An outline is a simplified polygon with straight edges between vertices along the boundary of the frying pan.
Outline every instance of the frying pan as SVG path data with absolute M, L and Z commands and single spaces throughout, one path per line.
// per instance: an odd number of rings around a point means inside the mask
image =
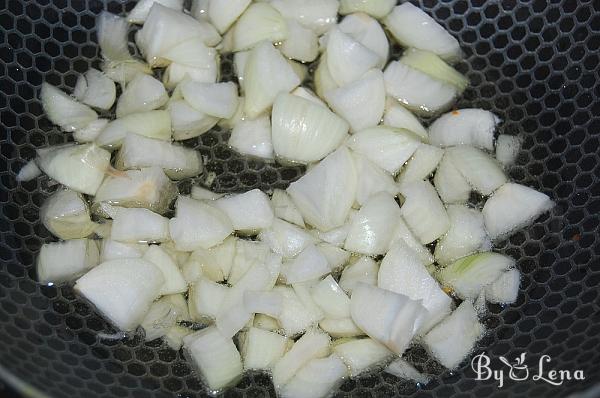
M 476 347 L 475 354 L 485 353 L 493 370 L 504 369 L 505 379 L 501 389 L 495 379 L 478 380 L 469 360 L 451 373 L 429 358 L 421 347 L 412 347 L 406 355 L 418 368 L 434 375 L 432 382 L 423 387 L 381 372 L 345 382 L 334 395 L 341 397 L 407 396 L 412 397 L 560 397 L 588 389 L 600 380 L 600 314 L 599 307 L 600 257 L 599 219 L 600 203 L 600 117 L 599 86 L 600 1 L 445 1 L 423 0 L 416 2 L 459 39 L 467 58 L 457 66 L 472 82 L 457 106 L 490 109 L 502 118 L 501 132 L 521 135 L 525 140 L 516 165 L 508 171 L 512 179 L 548 194 L 558 204 L 553 211 L 495 248 L 516 258 L 523 277 L 518 301 L 509 307 L 493 306 L 483 322 L 489 331 Z M 57 397 L 203 397 L 203 386 L 181 355 L 158 341 L 146 343 L 139 334 L 122 338 L 68 287 L 44 286 L 36 282 L 34 263 L 41 244 L 53 239 L 39 222 L 39 207 L 54 187 L 46 178 L 18 184 L 14 176 L 26 161 L 34 157 L 36 148 L 71 140 L 46 119 L 37 97 L 41 83 L 47 81 L 68 90 L 74 87 L 77 74 L 100 62 L 93 20 L 102 9 L 119 14 L 131 9 L 134 1 L 58 0 L 1 0 L 0 86 L 1 142 L 0 169 L 0 372 L 2 379 L 26 395 Z M 283 188 L 301 175 L 303 169 L 270 165 L 238 156 L 227 148 L 228 132 L 216 129 L 185 144 L 196 146 L 208 161 L 207 169 L 217 175 L 212 188 L 222 192 Z M 259 397 L 275 395 L 267 374 L 248 374 L 226 397 Z M 582 370 L 586 380 L 566 380 L 560 386 L 533 379 L 543 354 L 551 358 L 543 370 Z M 500 356 L 512 363 L 523 353 L 531 374 L 527 380 L 512 380 Z M 223 76 L 232 74 L 231 59 L 223 59 Z M 190 184 L 179 186 L 185 193 Z

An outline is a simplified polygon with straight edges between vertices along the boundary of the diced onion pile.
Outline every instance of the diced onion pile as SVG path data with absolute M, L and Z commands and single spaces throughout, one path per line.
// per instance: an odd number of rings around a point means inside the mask
M 103 12 L 98 18 L 98 36 L 103 58 L 100 70 L 92 69 L 81 75 L 71 96 L 44 82 L 40 96 L 48 118 L 66 132 L 72 132 L 76 142 L 42 149 L 19 173 L 20 181 L 35 178 L 42 172 L 63 186 L 44 203 L 40 215 L 44 226 L 62 241 L 43 245 L 37 262 L 40 282 L 68 282 L 118 329 L 131 332 L 142 326 L 147 340 L 163 338 L 172 349 L 183 349 L 210 391 L 219 391 L 236 383 L 246 369 L 270 371 L 278 394 L 284 397 L 324 397 L 342 381 L 378 369 L 425 384 L 429 379 L 401 357 L 410 344 L 422 344 L 444 367 L 457 368 L 485 331 L 480 319 L 488 302 L 506 304 L 517 301 L 520 275 L 512 258 L 491 251 L 495 240 L 504 239 L 554 206 L 546 195 L 508 180 L 505 168 L 513 163 L 521 145 L 518 137 L 496 134 L 499 117 L 484 109 L 458 109 L 442 115 L 426 129 L 414 114 L 432 116 L 449 110 L 468 84 L 468 79 L 450 65 L 463 57 L 457 40 L 420 9 L 407 2 L 396 7 L 396 0 L 196 0 L 190 11 L 183 10 L 183 0 L 141 0 L 125 19 Z M 242 154 L 279 162 L 306 164 L 309 171 L 285 190 L 222 195 L 196 184 L 189 196 L 179 195 L 174 181 L 198 177 L 204 171 L 201 153 L 177 142 L 199 136 L 218 124 L 231 131 L 230 146 Z M 233 53 L 236 81 L 219 81 L 219 54 Z M 406 50 L 399 59 L 389 60 L 387 31 Z M 131 24 L 140 24 L 134 37 L 143 59 L 130 55 L 127 39 Z M 307 85 L 307 63 L 315 61 L 314 92 Z M 473 192 L 488 200 L 480 208 L 468 203 Z M 100 118 L 98 111 L 114 110 L 116 118 Z M 206 326 L 198 332 L 186 327 L 191 323 Z

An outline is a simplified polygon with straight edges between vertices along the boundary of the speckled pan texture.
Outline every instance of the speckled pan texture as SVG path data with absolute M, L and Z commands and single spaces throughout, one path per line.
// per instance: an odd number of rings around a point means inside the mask
M 416 346 L 406 354 L 419 368 L 437 375 L 425 388 L 383 373 L 346 381 L 334 395 L 338 397 L 561 397 L 587 388 L 600 380 L 600 237 L 598 233 L 600 205 L 600 87 L 599 81 L 600 1 L 445 1 L 421 0 L 417 3 L 458 38 L 467 57 L 456 67 L 467 75 L 472 85 L 457 105 L 490 109 L 504 119 L 499 131 L 524 136 L 524 144 L 515 166 L 508 171 L 512 179 L 546 193 L 558 203 L 553 212 L 499 245 L 498 250 L 516 258 L 523 275 L 522 290 L 515 305 L 504 308 L 494 305 L 484 322 L 489 331 L 476 348 L 492 357 L 492 367 L 503 369 L 498 356 L 513 359 L 525 351 L 531 374 L 527 381 L 508 381 L 499 389 L 495 380 L 477 381 L 468 361 L 454 372 L 446 371 Z M 73 139 L 49 123 L 37 98 L 43 80 L 69 90 L 75 85 L 77 74 L 100 62 L 95 30 L 95 17 L 103 8 L 119 14 L 131 9 L 134 1 L 60 0 L 0 0 L 0 102 L 1 128 L 0 183 L 0 362 L 9 372 L 52 397 L 203 397 L 203 387 L 180 352 L 170 350 L 160 341 L 145 343 L 139 336 L 122 339 L 102 338 L 114 332 L 91 308 L 76 297 L 71 288 L 45 287 L 36 282 L 34 261 L 42 244 L 53 239 L 39 221 L 39 207 L 53 188 L 45 178 L 18 184 L 14 176 L 37 148 Z M 275 166 L 241 157 L 227 148 L 228 132 L 216 129 L 185 144 L 197 147 L 207 159 L 207 169 L 217 174 L 212 189 L 224 192 L 285 187 L 303 173 L 301 168 Z M 541 355 L 547 354 L 552 360 L 545 369 L 583 370 L 586 381 L 567 381 L 558 387 L 532 378 Z M 260 397 L 276 395 L 266 374 L 250 374 L 224 395 L 228 397 Z M 223 60 L 223 77 L 231 74 L 231 61 Z

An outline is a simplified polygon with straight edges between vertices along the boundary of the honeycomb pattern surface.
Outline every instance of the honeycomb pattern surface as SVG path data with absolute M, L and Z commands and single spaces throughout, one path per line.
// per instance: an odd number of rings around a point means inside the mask
M 518 259 L 518 267 L 524 273 L 518 303 L 509 307 L 492 306 L 485 322 L 488 332 L 475 351 L 489 353 L 493 366 L 500 367 L 497 357 L 515 358 L 525 351 L 528 365 L 534 369 L 544 353 L 553 359 L 546 369 L 584 370 L 585 381 L 565 381 L 560 387 L 531 379 L 519 382 L 507 380 L 500 390 L 494 380 L 477 381 L 468 361 L 449 372 L 427 357 L 418 345 L 406 354 L 418 367 L 436 375 L 425 387 L 380 372 L 343 383 L 334 397 L 517 397 L 562 396 L 585 389 L 600 379 L 600 289 L 600 239 L 598 234 L 600 206 L 600 86 L 599 82 L 600 2 L 587 0 L 481 1 L 453 1 L 420 0 L 415 1 L 459 39 L 467 57 L 456 67 L 472 81 L 458 107 L 480 107 L 494 111 L 502 118 L 501 132 L 521 135 L 525 140 L 516 165 L 509 170 L 513 179 L 550 195 L 558 204 L 552 213 L 499 245 L 498 249 Z M 53 187 L 46 178 L 19 184 L 14 177 L 27 160 L 34 158 L 36 148 L 71 140 L 46 119 L 37 96 L 44 80 L 68 90 L 73 88 L 78 74 L 99 63 L 94 18 L 103 9 L 120 14 L 132 9 L 134 1 L 58 0 L 0 0 L 0 116 L 1 120 L 0 175 L 0 364 L 13 374 L 53 397 L 196 397 L 206 395 L 201 383 L 180 353 L 169 349 L 159 341 L 147 343 L 137 335 L 121 338 L 91 307 L 77 298 L 69 287 L 42 286 L 35 279 L 35 259 L 41 245 L 53 239 L 37 219 L 40 206 Z M 301 168 L 276 166 L 241 157 L 227 148 L 228 133 L 217 129 L 185 144 L 196 146 L 208 161 L 207 169 L 217 176 L 211 188 L 225 192 L 259 189 L 284 188 L 303 173 Z M 263 397 L 276 395 L 267 374 L 247 374 L 225 397 Z M 231 63 L 225 58 L 222 70 L 231 73 Z

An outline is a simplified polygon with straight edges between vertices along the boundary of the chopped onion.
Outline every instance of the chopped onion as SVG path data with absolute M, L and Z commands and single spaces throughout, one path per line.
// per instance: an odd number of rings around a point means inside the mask
M 202 37 L 196 36 L 179 43 L 166 51 L 163 56 L 167 60 L 180 65 L 203 70 L 206 76 L 214 76 L 214 79 L 207 79 L 206 83 L 214 83 L 218 74 L 217 67 L 217 53 L 215 49 L 206 45 Z M 214 32 L 217 38 L 218 33 Z M 196 78 L 191 80 L 199 81 Z
M 285 18 L 292 19 L 313 30 L 317 35 L 321 35 L 328 31 L 331 27 L 335 25 L 337 21 L 337 13 L 340 3 L 336 0 L 272 0 L 271 5 L 279 11 Z
M 132 80 L 139 74 L 152 74 L 152 70 L 146 63 L 133 59 L 121 61 L 111 61 L 107 60 L 102 62 L 100 68 L 104 74 L 112 80 L 124 86 Z
M 184 339 L 184 347 L 186 353 L 197 367 L 201 378 L 211 390 L 217 391 L 234 384 L 241 378 L 243 370 L 242 359 L 232 339 L 224 337 L 216 327 L 212 326 L 187 336 Z
M 249 49 L 264 41 L 275 43 L 280 42 L 287 39 L 289 32 L 285 20 L 279 12 L 268 3 L 255 3 L 248 6 L 239 19 L 233 27 L 233 50 L 235 52 Z
M 396 40 L 406 47 L 412 47 L 430 51 L 449 61 L 455 61 L 460 59 L 463 55 L 457 39 L 452 36 L 439 24 L 431 17 L 422 10 L 410 3 L 406 2 L 394 8 L 388 16 L 384 19 L 384 23 Z
M 398 178 L 398 182 L 400 185 L 429 178 L 437 167 L 444 154 L 444 150 L 427 144 L 421 144 L 414 153 L 413 155 L 401 172 Z
M 352 218 L 359 212 L 354 209 L 350 209 L 347 219 L 343 225 L 325 232 L 315 229 L 311 230 L 312 235 L 325 242 L 338 247 L 342 247 L 345 241 L 349 231 Z
M 151 110 L 128 114 L 120 118 L 114 120 L 108 123 L 95 140 L 97 145 L 111 149 L 120 147 L 124 138 L 130 133 L 134 133 L 139 135 L 164 141 L 171 141 L 171 118 L 169 112 L 164 110 Z
M 383 254 L 387 251 L 395 231 L 396 225 L 401 218 L 401 211 L 393 196 L 386 192 L 380 192 L 371 196 L 359 211 L 352 221 L 349 232 L 344 245 L 344 249 L 354 252 L 367 255 L 379 255 Z
M 25 182 L 30 181 L 36 178 L 42 174 L 42 172 L 39 168 L 34 160 L 30 160 L 20 169 L 15 179 L 20 182 Z
M 465 146 L 457 146 L 447 149 L 448 156 L 450 156 L 453 163 L 469 184 L 476 191 L 484 195 L 490 195 L 495 190 L 507 182 L 507 178 L 497 161 L 486 153 L 473 147 Z
M 273 382 L 277 390 L 289 382 L 300 369 L 312 359 L 321 358 L 328 355 L 330 350 L 330 337 L 326 334 L 317 330 L 310 330 L 297 340 L 291 348 L 273 367 Z
M 89 123 L 86 127 L 77 130 L 73 133 L 73 137 L 76 142 L 81 143 L 87 143 L 94 142 L 96 139 L 102 132 L 108 124 L 110 120 L 101 118 Z
M 259 328 L 264 330 L 273 331 L 280 331 L 281 327 L 278 320 L 272 317 L 262 314 L 255 314 L 253 322 L 253 327 Z
M 319 326 L 332 337 L 337 338 L 351 337 L 360 336 L 364 335 L 364 332 L 356 326 L 350 318 L 344 319 L 324 319 L 319 322 Z
M 330 395 L 336 386 L 341 383 L 348 372 L 344 363 L 337 355 L 330 355 L 329 357 L 312 359 L 298 371 L 292 379 L 280 390 L 279 395 L 283 398 L 302 398 L 306 397 L 317 398 L 324 398 Z
M 200 153 L 191 148 L 176 145 L 163 141 L 141 136 L 137 134 L 128 133 L 123 142 L 115 162 L 117 168 L 125 170 L 139 168 L 157 166 L 161 167 L 170 178 L 175 179 L 183 179 L 189 177 L 194 177 L 202 172 L 203 164 L 201 158 Z
M 459 204 L 466 203 L 470 197 L 471 187 L 467 181 L 456 167 L 452 159 L 448 154 L 444 154 L 439 164 L 433 180 L 436 189 L 443 202 L 447 204 Z
M 256 118 L 262 113 L 270 108 L 280 92 L 289 92 L 301 83 L 300 79 L 294 71 L 292 67 L 279 51 L 271 44 L 267 42 L 263 42 L 255 47 L 250 53 L 247 60 L 243 74 L 244 77 L 245 105 L 244 111 L 247 117 Z
M 495 192 L 488 200 L 485 204 L 482 211 L 484 217 L 485 225 L 491 239 L 495 240 L 507 237 L 515 231 L 532 223 L 537 217 L 553 208 L 555 204 L 548 196 L 533 189 L 516 183 L 506 183 Z
M 397 3 L 396 0 L 340 0 L 340 14 L 344 15 L 359 12 L 363 12 L 376 18 L 382 18 L 389 14 Z
M 228 284 L 235 285 L 243 278 L 247 271 L 256 265 L 264 264 L 270 254 L 268 246 L 261 242 L 238 239 L 236 242 L 235 253 L 228 278 Z
M 148 111 L 159 108 L 167 102 L 169 98 L 167 93 L 162 83 L 151 76 L 143 74 L 138 74 L 126 87 L 119 98 L 116 109 L 116 116 L 119 118 L 132 113 Z
M 257 189 L 243 193 L 226 196 L 215 201 L 213 205 L 223 211 L 230 219 L 235 230 L 251 234 L 270 227 L 274 218 L 273 210 L 268 196 L 263 192 Z
M 150 10 L 154 3 L 157 3 L 169 8 L 179 11 L 183 11 L 183 0 L 141 0 L 136 3 L 135 7 L 131 10 L 127 16 L 127 18 L 130 23 L 143 24 L 148 16 Z
M 126 19 L 102 10 L 97 18 L 96 23 L 98 35 L 98 42 L 100 46 L 102 55 L 105 60 L 112 61 L 134 61 L 128 49 L 128 37 L 129 25 Z
M 401 355 L 408 346 L 414 335 L 420 328 L 428 312 L 422 305 L 420 301 L 415 301 L 406 296 L 362 283 L 358 283 L 353 290 L 350 305 L 352 319 L 356 325 L 372 338 L 383 344 L 396 354 Z M 374 307 L 378 310 L 373 311 Z
M 231 222 L 225 213 L 214 207 L 199 201 L 183 196 L 179 196 L 175 205 L 176 209 L 175 217 L 169 221 L 169 227 L 171 238 L 174 242 L 177 250 L 189 251 L 201 248 L 207 249 L 220 243 L 228 236 L 232 233 L 233 229 Z
M 42 88 L 40 94 L 40 99 L 46 115 L 51 122 L 59 126 L 63 131 L 72 132 L 87 127 L 90 123 L 95 121 L 98 117 L 95 111 L 66 94 L 59 89 L 47 83 L 42 83 Z
M 309 245 L 293 259 L 289 260 L 283 264 L 282 274 L 287 284 L 292 284 L 310 281 L 327 274 L 331 272 L 327 258 L 313 245 Z
M 243 155 L 253 156 L 266 159 L 273 159 L 274 155 L 271 134 L 271 123 L 269 117 L 265 115 L 254 119 L 247 119 L 241 120 L 234 125 L 228 142 L 231 147 Z
M 113 217 L 113 221 L 111 231 L 111 239 L 118 241 L 131 243 L 142 242 L 163 242 L 169 239 L 169 219 L 144 208 L 116 208 L 116 213 Z
M 493 142 L 495 129 L 500 120 L 496 115 L 486 110 L 473 108 L 456 110 L 445 114 L 435 120 L 429 128 L 429 132 L 430 144 L 445 147 L 459 145 L 470 145 L 482 149 L 493 150 L 494 147 Z
M 198 68 L 176 63 L 171 63 L 164 72 L 162 81 L 167 89 L 175 89 L 179 83 L 188 80 L 209 83 L 214 83 L 219 77 L 218 62 L 215 66 L 208 69 Z
M 431 379 L 431 377 L 418 371 L 415 367 L 403 359 L 402 358 L 398 358 L 388 365 L 384 370 L 384 372 L 391 374 L 402 379 L 408 380 L 412 380 L 422 385 L 428 384 Z
M 227 31 L 246 9 L 251 2 L 251 0 L 237 0 L 233 1 L 229 0 L 209 0 L 206 9 L 206 13 L 210 21 L 218 30 L 222 34 Z
M 460 258 L 478 251 L 484 251 L 491 246 L 484 224 L 483 216 L 480 211 L 461 205 L 451 205 L 447 207 L 447 212 L 450 222 L 450 227 L 444 236 L 443 235 L 436 246 L 434 254 L 437 262 L 441 265 L 447 265 Z
M 286 93 L 282 93 L 277 97 L 273 106 L 272 121 L 272 135 L 275 154 L 279 157 L 294 162 L 307 163 L 317 161 L 323 158 L 340 146 L 348 132 L 348 124 L 342 119 L 328 109 L 308 100 Z
M 347 263 L 350 258 L 351 253 L 328 243 L 322 242 L 317 245 L 317 249 L 324 255 L 328 263 L 331 270 L 335 271 L 339 269 Z
M 411 110 L 417 113 L 425 115 L 429 115 L 441 112 L 449 108 L 455 100 L 458 95 L 458 90 L 453 86 L 444 82 L 437 80 L 426 74 L 403 63 L 397 61 L 393 61 L 387 65 L 384 74 L 384 80 L 387 94 L 399 101 Z
M 173 138 L 176 140 L 185 140 L 196 137 L 210 130 L 218 123 L 219 119 L 197 110 L 190 106 L 189 103 L 184 100 L 175 100 L 169 102 L 168 109 L 170 116 L 171 126 L 173 133 Z
M 104 110 L 110 109 L 116 98 L 116 88 L 114 82 L 108 77 L 96 69 L 91 68 L 84 74 L 79 76 L 73 93 L 74 97 L 83 103 L 92 107 Z
M 168 330 L 164 337 L 165 341 L 171 350 L 177 351 L 176 352 L 180 350 L 183 344 L 183 339 L 187 336 L 194 332 L 186 327 L 175 325 Z
M 359 154 L 353 154 L 354 162 L 357 171 L 358 179 L 358 184 L 356 192 L 356 203 L 362 206 L 373 195 L 380 192 L 386 192 L 394 196 L 398 193 L 398 187 L 390 174 L 382 169 L 377 165 L 373 163 L 364 156 Z
M 406 296 L 414 300 L 419 300 L 428 312 L 424 319 L 423 325 L 419 329 L 418 333 L 421 334 L 429 330 L 451 312 L 452 300 L 440 287 L 437 282 L 429 273 L 417 255 L 403 242 L 397 242 L 386 255 L 382 261 L 378 275 L 378 287 Z
M 516 302 L 519 294 L 519 288 L 521 275 L 518 269 L 514 268 L 506 271 L 494 282 L 485 288 L 485 298 L 492 303 L 505 304 L 511 304 Z
M 416 181 L 400 186 L 400 192 L 405 199 L 401 209 L 401 214 L 411 230 L 415 234 L 422 244 L 426 244 L 432 242 L 444 234 L 450 228 L 450 222 L 447 213 L 434 188 L 428 181 Z
M 301 86 L 300 86 L 293 90 L 292 92 L 292 96 L 293 95 L 303 98 L 323 107 L 327 107 L 327 105 L 312 91 L 311 90 Z
M 225 299 L 230 289 L 225 285 L 216 283 L 205 278 L 201 278 L 193 284 L 192 283 L 189 293 L 188 302 L 190 315 L 193 320 L 198 321 L 214 320 L 219 313 L 221 306 Z
M 60 189 L 46 199 L 40 209 L 40 218 L 45 227 L 55 236 L 63 240 L 72 239 L 85 238 L 95 231 L 97 224 L 91 221 L 90 216 L 90 211 L 87 203 L 81 194 L 69 189 Z
M 193 185 L 191 189 L 191 194 L 190 194 L 193 199 L 200 200 L 208 200 L 210 201 L 218 199 L 224 196 L 224 194 L 218 193 L 213 192 L 208 189 L 198 185 Z
M 522 141 L 521 137 L 502 134 L 498 136 L 496 143 L 496 159 L 505 167 L 512 166 L 515 162 L 522 145 Z
M 110 153 L 93 144 L 76 145 L 72 144 L 67 144 L 58 146 L 46 148 L 42 151 L 38 150 L 37 164 L 41 170 L 51 178 L 75 191 L 90 195 L 94 195 L 103 181 L 105 173 L 110 165 Z
M 356 172 L 351 154 L 345 147 L 341 147 L 312 168 L 303 176 L 288 187 L 287 192 L 304 217 L 305 222 L 323 231 L 329 230 L 343 225 L 354 202 L 357 182 Z
M 278 218 L 275 218 L 269 228 L 262 231 L 259 235 L 259 239 L 267 244 L 273 252 L 277 253 L 286 258 L 290 258 L 295 256 L 303 250 L 309 245 L 315 242 L 315 238 L 304 230 L 292 224 Z
M 294 60 L 288 59 L 286 59 L 299 79 L 301 83 L 305 81 L 307 79 L 309 71 L 307 65 L 303 63 Z
M 382 71 L 376 69 L 372 69 L 364 74 L 362 77 L 338 88 L 327 91 L 324 94 L 326 101 L 336 113 L 344 118 L 350 124 L 351 130 L 354 132 L 378 125 L 384 113 L 386 94 Z
M 452 289 L 460 298 L 474 300 L 479 294 L 483 288 L 497 280 L 503 272 L 513 267 L 515 263 L 514 259 L 498 253 L 487 252 L 485 253 L 480 253 L 461 258 L 450 265 L 440 270 L 436 273 L 436 277 L 444 286 Z
M 287 350 L 289 343 L 289 339 L 276 333 L 258 328 L 252 327 L 245 333 L 241 350 L 243 359 L 244 369 L 249 370 L 269 370 L 273 367 L 275 363 L 281 359 Z
M 211 0 L 192 0 L 191 3 L 190 14 L 195 18 L 200 21 L 209 21 L 208 14 L 208 8 Z
M 147 244 L 129 243 L 124 243 L 109 239 L 103 239 L 101 244 L 100 257 L 101 262 L 105 262 L 113 260 L 132 258 L 141 258 L 149 246 Z
M 300 212 L 293 202 L 289 196 L 286 191 L 279 189 L 275 189 L 271 197 L 271 204 L 273 208 L 274 213 L 276 217 L 283 220 L 297 225 L 303 228 L 305 227 L 304 221 Z
M 349 35 L 364 46 L 378 55 L 380 59 L 378 65 L 380 69 L 387 63 L 389 52 L 389 44 L 384 31 L 380 24 L 373 18 L 363 13 L 357 13 L 346 16 L 339 25 L 339 29 L 344 33 Z
M 348 146 L 355 152 L 365 156 L 371 161 L 388 172 L 395 175 L 406 161 L 410 158 L 419 146 L 420 143 L 417 137 L 407 130 L 403 130 L 395 129 L 384 126 L 379 126 L 360 131 L 348 139 Z
M 282 312 L 278 318 L 282 329 L 287 337 L 291 337 L 303 332 L 312 325 L 317 324 L 321 318 L 322 320 L 322 313 L 314 311 L 314 309 L 304 305 L 293 288 L 279 285 L 272 289 L 283 297 L 283 307 Z
M 419 136 L 423 142 L 428 142 L 429 139 L 427 131 L 414 114 L 402 105 L 394 98 L 388 97 L 386 103 L 383 119 L 383 124 L 391 127 L 409 130 Z
M 301 25 L 301 24 L 292 19 L 286 19 L 286 23 L 289 33 L 287 39 L 283 41 L 280 48 L 282 53 L 288 58 L 297 60 L 303 62 L 312 62 L 318 57 L 318 38 L 314 31 Z
M 311 289 L 311 295 L 314 301 L 323 311 L 326 317 L 330 319 L 345 319 L 350 318 L 350 300 L 344 291 L 340 287 L 330 274 Z
M 483 335 L 484 329 L 483 325 L 479 322 L 477 314 L 472 304 L 468 301 L 464 301 L 453 313 L 439 324 L 424 337 L 423 342 L 426 347 L 441 364 L 450 369 L 456 368 L 471 351 L 474 347 L 477 340 Z
M 187 292 L 188 286 L 177 264 L 171 256 L 158 245 L 151 245 L 143 256 L 143 259 L 153 264 L 159 268 L 163 274 L 165 281 L 160 291 L 160 295 L 167 295 Z
M 144 329 L 146 341 L 151 341 L 164 336 L 168 333 L 171 328 L 176 327 L 178 321 L 189 319 L 189 315 L 187 303 L 182 294 L 172 294 L 161 298 L 153 303 L 141 324 Z
M 234 82 L 218 83 L 203 83 L 191 81 L 182 82 L 181 91 L 185 100 L 194 108 L 199 111 L 218 118 L 231 118 L 237 109 L 238 102 L 237 87 Z
M 142 322 L 154 299 L 158 298 L 160 289 L 164 282 L 163 274 L 157 267 L 150 263 L 140 259 L 121 259 L 105 262 L 95 267 L 82 277 L 77 280 L 74 289 L 93 304 L 105 317 L 119 329 L 123 331 L 133 331 Z
M 357 80 L 372 68 L 378 67 L 380 60 L 379 55 L 337 28 L 332 28 L 328 35 L 326 56 L 327 58 L 327 65 L 333 79 L 337 85 L 342 86 Z
M 87 239 L 74 239 L 61 242 L 50 243 L 42 245 L 37 261 L 37 270 L 38 280 L 42 283 L 51 283 L 56 284 L 70 281 L 75 279 L 94 267 L 99 263 L 99 251 L 95 241 Z
M 314 73 L 314 79 L 316 92 L 321 99 L 325 98 L 325 93 L 330 90 L 338 88 L 339 86 L 334 80 L 329 69 L 327 62 L 327 56 L 325 51 L 320 58 L 319 63 Z
M 204 277 L 216 282 L 220 282 L 228 278 L 233 264 L 236 251 L 236 237 L 229 237 L 220 244 L 209 249 L 198 249 L 193 252 L 183 266 L 184 277 L 188 283 L 196 282 L 200 277 Z
M 401 218 L 397 223 L 393 238 L 391 242 L 390 247 L 394 246 L 396 242 L 401 241 L 409 247 L 416 254 L 423 265 L 428 265 L 434 263 L 434 257 L 427 247 L 424 246 L 414 235 L 410 230 L 405 221 Z
M 356 261 L 345 268 L 342 273 L 339 282 L 340 287 L 345 290 L 349 294 L 351 294 L 358 283 L 363 283 L 369 285 L 376 285 L 378 276 L 379 266 L 371 257 L 364 256 L 357 259 Z
M 348 368 L 350 373 L 350 377 L 356 377 L 373 369 L 383 364 L 394 355 L 392 352 L 383 345 L 370 338 L 362 338 L 360 339 L 353 339 L 334 346 L 333 352 L 339 356 Z
M 267 291 L 246 291 L 243 296 L 244 306 L 250 313 L 262 313 L 276 318 L 280 315 L 283 309 L 283 298 L 277 292 Z

